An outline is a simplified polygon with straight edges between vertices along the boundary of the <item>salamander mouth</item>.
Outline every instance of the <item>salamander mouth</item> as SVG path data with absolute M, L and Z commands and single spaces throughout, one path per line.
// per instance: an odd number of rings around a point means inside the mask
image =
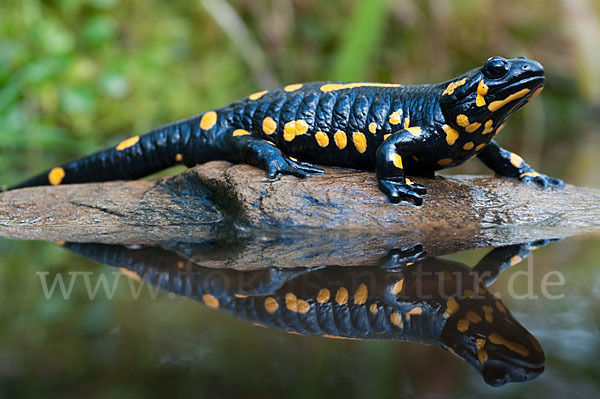
M 545 77 L 543 73 L 522 79 L 502 88 L 499 92 L 501 95 L 513 93 L 523 89 L 531 89 L 529 94 L 537 89 L 544 86 L 545 82 Z

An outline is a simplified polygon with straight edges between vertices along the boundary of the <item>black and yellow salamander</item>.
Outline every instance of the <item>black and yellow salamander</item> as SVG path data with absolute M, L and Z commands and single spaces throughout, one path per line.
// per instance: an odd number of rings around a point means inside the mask
M 421 244 L 390 249 L 377 266 L 324 266 L 313 268 L 294 268 L 272 267 L 248 271 L 204 267 L 177 253 L 158 247 L 129 248 L 117 245 L 74 243 L 64 244 L 69 249 L 104 264 L 119 267 L 129 277 L 147 282 L 159 288 L 203 303 L 208 307 L 221 310 L 257 325 L 296 334 L 349 339 L 408 341 L 440 347 L 467 361 L 479 371 L 488 384 L 498 386 L 511 382 L 530 381 L 544 372 L 545 355 L 540 344 L 511 314 L 502 302 L 487 288 L 504 269 L 521 261 L 538 246 L 544 245 L 546 240 L 532 243 L 495 248 L 472 269 L 464 264 L 439 258 L 426 258 Z
M 418 205 L 422 204 L 426 187 L 413 183 L 406 175 L 433 176 L 435 171 L 459 165 L 476 155 L 497 174 L 546 187 L 563 187 L 563 182 L 536 172 L 519 155 L 503 149 L 493 140 L 511 115 L 540 93 L 545 83 L 544 70 L 541 64 L 523 57 L 508 60 L 500 57 L 491 57 L 482 66 L 447 82 L 433 85 L 402 86 L 398 84 L 321 82 L 288 85 L 282 88 L 258 92 L 224 107 L 158 128 L 144 135 L 128 138 L 114 147 L 61 165 L 11 188 L 140 178 L 179 163 L 189 167 L 213 160 L 225 160 L 236 163 L 243 162 L 263 168 L 271 178 L 285 174 L 304 177 L 323 172 L 312 164 L 337 166 L 366 170 L 375 170 L 380 188 L 392 202 L 411 201 Z

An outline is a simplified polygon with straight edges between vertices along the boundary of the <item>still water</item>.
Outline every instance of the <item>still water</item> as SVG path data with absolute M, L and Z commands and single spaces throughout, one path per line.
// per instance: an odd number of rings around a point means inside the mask
M 236 243 L 227 240 L 145 246 L 0 241 L 6 267 L 0 269 L 3 303 L 0 328 L 0 379 L 5 394 L 87 395 L 92 397 L 204 395 L 259 397 L 284 396 L 374 397 L 383 395 L 429 397 L 512 397 L 526 394 L 553 397 L 594 397 L 600 392 L 599 274 L 600 236 L 589 234 L 565 239 L 530 242 L 493 248 L 482 248 L 430 256 L 422 244 L 405 242 L 382 249 L 358 262 L 341 238 L 335 241 L 347 254 L 320 254 L 318 245 L 299 236 L 276 243 L 261 237 Z M 282 253 L 280 265 L 267 248 L 304 248 L 308 268 L 298 266 L 298 256 L 288 265 Z M 256 256 L 258 247 L 265 257 Z

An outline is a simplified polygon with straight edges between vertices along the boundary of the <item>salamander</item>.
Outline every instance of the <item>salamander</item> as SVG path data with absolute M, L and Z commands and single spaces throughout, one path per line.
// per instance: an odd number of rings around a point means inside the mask
M 225 311 L 254 324 L 287 332 L 331 338 L 410 341 L 440 347 L 467 361 L 479 371 L 488 384 L 498 386 L 511 382 L 527 381 L 537 377 L 544 371 L 545 356 L 539 342 L 515 320 L 504 304 L 486 288 L 502 270 L 519 262 L 538 246 L 547 243 L 543 241 L 495 248 L 472 269 L 464 264 L 438 258 L 426 258 L 421 244 L 390 249 L 377 266 L 344 267 L 335 265 L 312 268 L 295 268 L 273 267 L 250 271 L 241 271 L 203 267 L 176 253 L 157 247 L 128 248 L 118 245 L 67 243 L 69 249 L 104 264 L 119 267 L 129 277 L 147 282 L 162 289 L 200 302 L 211 308 Z
M 406 201 L 421 205 L 427 188 L 410 180 L 407 176 L 433 176 L 436 171 L 459 165 L 475 156 L 499 175 L 546 187 L 563 187 L 563 182 L 537 172 L 518 155 L 500 147 L 494 140 L 510 116 L 541 92 L 545 82 L 544 69 L 540 63 L 521 57 L 514 59 L 491 57 L 483 65 L 449 81 L 437 84 L 409 85 L 374 83 L 320 82 L 292 84 L 277 89 L 260 91 L 228 105 L 156 129 L 144 135 L 131 137 L 110 148 L 80 159 L 57 166 L 12 188 L 139 178 L 177 164 L 183 164 L 189 167 L 213 160 L 224 160 L 236 163 L 247 163 L 264 169 L 271 179 L 281 174 L 305 177 L 324 172 L 313 164 L 375 171 L 380 189 L 394 202 Z

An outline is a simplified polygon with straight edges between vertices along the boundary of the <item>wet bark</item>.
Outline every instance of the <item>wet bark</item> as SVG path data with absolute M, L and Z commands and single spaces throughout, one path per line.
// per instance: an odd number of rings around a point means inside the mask
M 220 241 L 219 237 L 236 237 L 237 244 L 222 239 L 230 249 L 243 241 L 240 251 L 246 251 L 246 257 L 273 257 L 294 264 L 294 251 L 302 251 L 304 260 L 311 247 L 320 254 L 327 253 L 329 264 L 348 260 L 348 254 L 353 254 L 359 262 L 380 256 L 383 248 L 410 242 L 421 242 L 432 255 L 480 246 L 509 244 L 565 236 L 598 229 L 600 225 L 600 191 L 569 186 L 563 190 L 546 190 L 507 179 L 483 176 L 449 176 L 432 179 L 414 178 L 415 182 L 427 186 L 424 206 L 389 203 L 379 190 L 373 173 L 328 168 L 326 174 L 305 179 L 285 176 L 273 181 L 267 179 L 263 171 L 247 165 L 234 165 L 224 162 L 211 162 L 175 176 L 149 181 L 115 182 L 28 188 L 0 194 L 0 236 L 15 239 L 131 244 L 138 243 L 153 244 L 162 243 Z

